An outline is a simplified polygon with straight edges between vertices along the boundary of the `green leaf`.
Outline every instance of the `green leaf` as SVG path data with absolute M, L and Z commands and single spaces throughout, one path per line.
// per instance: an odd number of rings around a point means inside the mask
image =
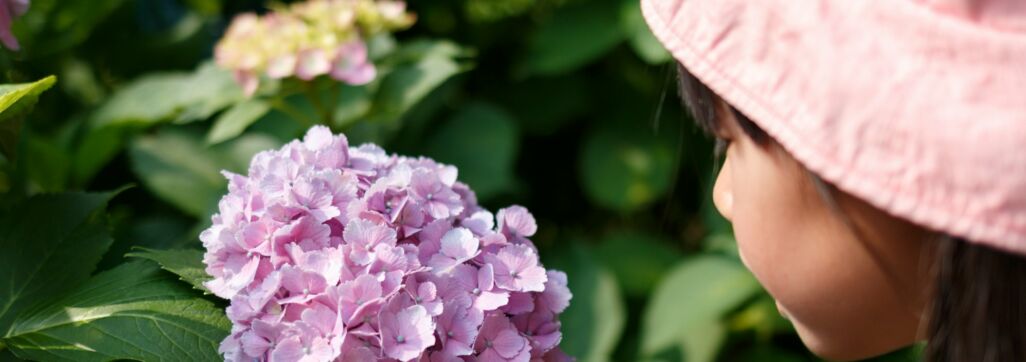
M 615 210 L 632 211 L 653 201 L 662 196 L 668 188 L 673 177 L 673 149 L 659 137 L 635 130 L 619 129 L 615 127 L 600 126 L 589 134 L 584 142 L 580 159 L 581 181 L 587 196 L 598 205 Z
M 625 39 L 625 33 L 620 25 L 621 2 L 608 0 L 583 3 L 559 9 L 548 22 L 542 24 L 531 39 L 529 44 L 525 66 L 528 74 L 554 75 L 568 72 L 594 61 Z
M 71 167 L 70 155 L 53 142 L 30 133 L 26 141 L 27 153 L 21 157 L 26 161 L 25 166 L 29 179 L 36 188 L 45 192 L 54 192 L 63 191 L 67 184 Z
M 97 263 L 112 242 L 106 227 L 105 205 L 116 192 L 101 193 L 70 193 L 33 196 L 12 208 L 12 212 L 0 219 L 0 275 L 0 335 L 9 335 L 12 321 L 33 304 L 53 297 L 87 279 Z
M 266 102 L 256 99 L 252 99 L 236 104 L 218 117 L 212 128 L 207 135 L 207 144 L 216 144 L 233 138 L 241 134 L 244 130 L 263 116 L 270 110 L 270 106 Z
M 586 248 L 576 244 L 548 256 L 552 262 L 546 266 L 566 271 L 568 278 L 568 287 L 574 295 L 570 305 L 560 317 L 564 334 L 560 346 L 565 352 L 583 361 L 601 362 L 610 360 L 622 333 L 626 320 L 626 309 L 616 279 L 608 269 L 596 262 L 595 256 Z
M 16 149 L 23 119 L 36 103 L 41 93 L 53 86 L 56 81 L 56 77 L 51 75 L 35 82 L 15 84 L 0 84 L 0 152 L 9 159 L 14 159 Z
M 513 168 L 519 142 L 516 124 L 510 115 L 501 109 L 489 104 L 477 103 L 465 107 L 462 111 L 440 126 L 427 145 L 427 154 L 441 162 L 450 163 L 459 168 L 459 179 L 469 185 L 481 199 L 487 199 L 510 188 L 513 180 Z
M 229 332 L 231 324 L 220 309 L 151 263 L 145 262 L 131 262 L 97 275 L 62 298 L 18 318 L 6 342 L 17 356 L 28 359 L 47 360 L 104 361 L 119 359 L 191 361 L 211 361 L 222 360 L 217 351 L 219 343 Z
M 621 19 L 625 31 L 628 35 L 628 41 L 631 47 L 641 59 L 650 64 L 661 64 L 666 62 L 672 58 L 670 54 L 655 37 L 645 22 L 640 9 L 639 2 L 630 1 L 625 3 L 622 8 Z
M 668 348 L 672 348 L 683 337 L 684 333 L 694 328 L 716 321 L 760 290 L 759 284 L 743 266 L 737 261 L 717 256 L 703 255 L 682 262 L 665 277 L 653 294 L 644 312 L 642 323 L 642 353 L 646 355 L 658 355 Z
M 136 138 L 130 147 L 131 161 L 135 172 L 153 193 L 195 217 L 205 217 L 207 213 L 215 207 L 220 195 L 225 192 L 226 182 L 221 174 L 219 164 L 197 137 L 184 132 L 168 129 L 155 135 Z
M 370 117 L 372 121 L 388 124 L 394 124 L 409 110 L 436 88 L 455 75 L 467 68 L 454 59 L 463 51 L 456 44 L 446 41 L 421 40 L 410 43 L 394 53 L 391 60 L 398 63 L 395 67 L 383 77 L 372 107 Z
M 181 117 L 178 122 L 187 122 L 208 117 L 217 111 L 244 98 L 228 72 L 210 63 L 204 63 L 193 72 L 176 72 L 149 74 L 133 81 L 113 94 L 92 116 L 92 125 L 96 128 L 117 125 L 138 125 L 147 126 Z
M 131 257 L 135 257 L 152 260 L 160 265 L 163 269 L 178 275 L 180 280 L 184 281 L 192 285 L 196 289 L 202 291 L 206 294 L 209 294 L 203 283 L 213 278 L 205 272 L 205 266 L 203 262 L 204 251 L 192 249 L 158 250 L 143 248 L 135 248 L 136 252 L 129 253 L 125 256 Z
M 670 247 L 670 242 L 656 236 L 632 231 L 619 231 L 611 234 L 603 238 L 596 250 L 596 254 L 607 266 L 608 264 L 627 295 L 637 297 L 644 297 L 648 295 L 669 269 L 673 267 L 681 258 L 680 252 Z
M 133 170 L 147 188 L 156 195 L 189 214 L 199 218 L 207 218 L 216 207 L 218 201 L 226 191 L 226 181 L 220 172 L 225 169 L 234 172 L 244 172 L 253 154 L 260 151 L 278 147 L 279 143 L 266 136 L 251 133 L 212 147 L 207 147 L 197 134 L 174 128 L 166 128 L 157 134 L 135 138 L 130 148 L 130 153 Z

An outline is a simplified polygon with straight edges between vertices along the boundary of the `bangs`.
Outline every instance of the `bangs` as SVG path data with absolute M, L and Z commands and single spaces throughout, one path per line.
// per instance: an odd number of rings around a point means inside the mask
M 698 126 L 714 137 L 720 129 L 722 117 L 718 116 L 717 105 L 724 101 L 704 84 L 692 75 L 682 64 L 678 63 L 678 89 L 682 101 L 690 111 Z M 769 136 L 757 125 L 731 105 L 724 103 L 728 111 L 734 116 L 743 132 L 758 144 L 763 145 L 770 140 Z

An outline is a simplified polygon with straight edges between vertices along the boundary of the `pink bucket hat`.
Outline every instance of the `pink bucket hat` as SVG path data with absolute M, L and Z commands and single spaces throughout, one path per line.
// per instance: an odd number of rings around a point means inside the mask
M 1026 254 L 1026 1 L 1020 0 L 857 0 L 641 0 L 645 20 L 661 43 L 696 77 L 766 131 L 806 167 L 839 188 L 893 214 L 929 228 L 1019 254 Z

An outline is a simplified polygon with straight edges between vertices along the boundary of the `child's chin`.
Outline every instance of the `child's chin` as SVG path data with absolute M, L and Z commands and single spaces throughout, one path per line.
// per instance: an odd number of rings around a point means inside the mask
M 844 336 L 837 336 L 840 338 L 825 338 L 802 325 L 792 320 L 793 323 L 804 345 L 814 354 L 819 357 L 829 361 L 852 361 L 865 359 L 882 355 L 897 349 L 902 346 L 897 346 L 893 348 L 883 349 L 860 348 L 849 338 L 844 338 Z

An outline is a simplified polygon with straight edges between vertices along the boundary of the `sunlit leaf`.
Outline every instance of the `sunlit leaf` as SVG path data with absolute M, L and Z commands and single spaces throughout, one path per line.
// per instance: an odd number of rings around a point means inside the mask
M 5 342 L 21 358 L 41 360 L 105 361 L 119 359 L 193 361 L 221 361 L 217 346 L 229 332 L 231 324 L 220 309 L 171 275 L 161 270 L 153 263 L 140 261 L 128 263 L 96 276 L 58 300 L 20 316 Z
M 52 87 L 56 80 L 55 76 L 49 76 L 35 82 L 16 84 L 0 84 L 0 152 L 9 159 L 13 159 L 21 128 L 23 119 L 36 103 L 41 93 Z
M 32 197 L 15 206 L 10 213 L 0 218 L 0 264 L 0 336 L 10 335 L 12 321 L 32 306 L 54 297 L 86 280 L 112 241 L 107 231 L 105 206 L 115 192 L 102 193 L 71 193 L 40 195 Z
M 206 293 L 208 292 L 203 283 L 213 278 L 205 272 L 205 266 L 203 262 L 203 251 L 195 249 L 186 249 L 158 250 L 143 248 L 136 248 L 136 251 L 128 254 L 125 256 L 142 258 L 151 260 L 157 263 L 164 269 L 179 276 L 180 279 L 190 284 L 196 289 L 200 290 Z

